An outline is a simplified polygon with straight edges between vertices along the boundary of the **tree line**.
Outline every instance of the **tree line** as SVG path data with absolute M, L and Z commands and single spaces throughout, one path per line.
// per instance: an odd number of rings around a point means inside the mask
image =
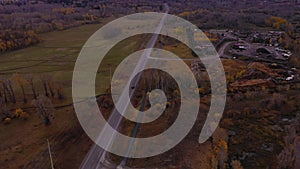
M 13 74 L 12 78 L 4 78 L 0 79 L 0 97 L 4 98 L 5 103 L 16 103 L 17 101 L 14 86 L 13 88 L 13 83 L 17 84 L 21 90 L 23 103 L 27 103 L 29 95 L 32 95 L 32 99 L 37 99 L 38 95 L 42 94 L 48 97 L 56 97 L 59 99 L 64 99 L 63 83 L 56 81 L 54 81 L 51 75 L 40 75 L 39 79 L 42 84 L 44 92 L 43 93 L 39 93 L 36 88 L 36 83 L 35 85 L 36 80 L 34 76 L 31 74 L 22 74 L 17 73 Z M 32 91 L 26 91 L 25 88 L 26 84 L 30 89 Z
M 39 42 L 40 42 L 39 38 L 37 36 L 34 31 L 24 31 L 26 32 L 18 31 L 14 31 L 6 30 L 0 32 L 0 53 L 3 52 L 10 51 L 27 47 L 38 43 Z
M 43 118 L 45 125 L 51 124 L 51 118 L 54 111 L 54 107 L 52 103 L 51 99 L 57 99 L 62 100 L 65 98 L 64 93 L 64 85 L 60 82 L 54 81 L 51 75 L 40 75 L 39 79 L 31 74 L 24 74 L 14 73 L 11 78 L 0 78 L 0 116 L 2 120 L 11 122 L 9 121 L 15 117 L 20 117 L 22 113 L 16 113 L 19 115 L 12 115 L 8 107 L 13 105 L 17 106 L 21 102 L 27 104 L 29 100 L 32 100 L 31 104 L 35 107 L 39 115 Z M 43 90 L 41 91 L 37 89 L 38 84 L 36 83 L 41 83 Z M 17 92 L 18 88 L 20 90 L 21 96 L 18 96 Z M 20 118 L 28 117 L 23 112 L 23 116 Z M 18 99 L 21 97 L 23 99 Z

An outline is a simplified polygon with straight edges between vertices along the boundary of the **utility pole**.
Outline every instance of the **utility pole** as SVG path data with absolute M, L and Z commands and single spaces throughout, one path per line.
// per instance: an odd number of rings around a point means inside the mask
M 47 138 L 48 147 L 50 160 L 51 165 L 51 169 L 55 169 L 54 168 L 52 157 L 50 145 L 49 141 Z

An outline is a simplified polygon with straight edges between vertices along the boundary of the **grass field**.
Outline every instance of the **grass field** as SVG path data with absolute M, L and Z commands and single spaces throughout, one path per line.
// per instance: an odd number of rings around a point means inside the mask
M 101 25 L 87 25 L 80 27 L 71 29 L 57 32 L 53 32 L 39 35 L 43 42 L 35 46 L 28 48 L 16 51 L 10 52 L 0 56 L 0 74 L 9 77 L 14 73 L 18 72 L 22 74 L 31 73 L 35 75 L 35 84 L 37 85 L 41 84 L 39 76 L 42 74 L 48 74 L 52 76 L 55 81 L 62 81 L 65 85 L 67 99 L 71 97 L 71 85 L 72 73 L 75 62 L 79 52 L 82 46 L 85 42 L 95 31 L 101 27 Z
M 19 119 L 13 119 L 9 125 L 5 125 L 2 121 L 0 124 L 0 166 L 4 168 L 49 168 L 50 166 L 46 140 L 49 139 L 53 149 L 53 156 L 55 165 L 59 168 L 78 168 L 92 142 L 84 134 L 77 120 L 72 104 L 72 96 L 71 91 L 73 68 L 81 48 L 90 36 L 104 24 L 97 24 L 95 25 L 87 25 L 62 31 L 46 33 L 40 35 L 42 42 L 35 46 L 7 53 L 0 56 L 0 78 L 11 78 L 14 73 L 27 74 L 33 74 L 35 78 L 34 83 L 38 93 L 42 94 L 44 93 L 40 76 L 44 74 L 51 75 L 55 83 L 57 81 L 64 84 L 64 90 L 65 100 L 60 100 L 53 98 L 52 100 L 55 106 L 68 105 L 70 106 L 55 109 L 54 118 L 51 126 L 44 126 L 43 121 L 38 116 L 32 108 L 31 101 L 33 98 L 29 85 L 25 83 L 25 92 L 29 101 L 26 105 L 22 103 L 22 97 L 20 88 L 16 81 L 12 80 L 14 90 L 17 97 L 17 104 L 8 104 L 9 109 L 22 108 L 31 115 L 27 121 Z M 116 45 L 108 54 L 103 61 L 99 68 L 96 84 L 96 92 L 99 94 L 103 93 L 109 86 L 111 73 L 122 59 L 122 58 L 140 48 L 141 37 L 133 37 Z M 106 19 L 103 23 L 107 22 Z
M 102 24 L 98 24 L 94 25 L 87 25 L 67 30 L 42 34 L 40 36 L 42 43 L 32 47 L 7 53 L 0 56 L 0 76 L 5 77 L 9 77 L 15 73 L 25 74 L 30 73 L 36 75 L 35 82 L 38 87 L 42 91 L 40 83 L 40 75 L 44 74 L 48 74 L 52 76 L 54 81 L 58 81 L 63 83 L 65 87 L 65 94 L 67 98 L 71 98 L 71 85 L 72 75 L 75 63 L 81 48 L 90 36 L 97 30 L 101 28 Z M 124 57 L 139 48 L 139 37 L 135 37 L 121 42 L 112 49 L 105 58 L 99 68 L 99 77 L 97 77 L 96 88 L 97 93 L 103 93 L 105 89 L 107 89 L 109 84 L 109 80 L 111 73 L 122 59 Z M 14 88 L 18 89 L 15 83 Z

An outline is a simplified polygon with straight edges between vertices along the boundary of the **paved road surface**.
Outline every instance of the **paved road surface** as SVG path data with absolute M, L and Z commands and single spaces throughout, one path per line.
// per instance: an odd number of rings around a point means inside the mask
M 91 149 L 88 153 L 80 168 L 83 169 L 108 169 L 112 168 L 112 169 L 117 167 L 117 165 L 109 163 L 110 162 L 106 160 L 107 152 L 95 144 L 94 144 Z M 158 38 L 158 34 L 159 34 L 163 26 L 164 22 L 166 16 L 169 11 L 169 8 L 167 4 L 165 4 L 166 9 L 166 13 L 163 17 L 155 32 L 156 34 L 153 35 L 151 39 L 147 44 L 147 48 L 141 57 L 132 75 L 133 76 L 139 72 L 144 68 L 146 64 L 148 59 L 163 60 L 167 60 L 169 59 L 161 58 L 156 58 L 150 57 L 151 52 L 152 52 L 151 48 L 153 48 Z M 118 107 L 123 107 L 124 112 L 119 112 L 118 113 L 116 109 L 114 109 L 109 119 L 108 120 L 109 124 L 115 129 L 117 130 L 121 122 L 122 118 L 123 117 L 119 114 L 124 114 L 126 109 L 126 108 L 129 104 L 128 95 L 127 97 L 124 91 L 120 96 L 119 98 Z M 227 42 L 222 45 L 222 46 L 218 51 L 219 56 L 224 55 L 224 51 L 228 45 L 229 45 L 233 42 Z M 133 80 L 134 87 L 138 84 L 140 77 L 139 75 L 134 82 Z M 115 134 L 117 133 L 112 133 L 110 137 L 110 141 L 112 144 Z M 205 57 L 200 60 L 206 60 L 215 59 L 214 57 Z M 181 59 L 184 60 L 196 60 L 193 58 L 189 59 Z M 129 82 L 125 88 L 129 88 L 130 82 Z M 126 161 L 125 157 L 122 162 Z M 129 92 L 132 94 L 135 92 Z M 101 133 L 99 137 L 100 139 L 101 135 Z M 169 60 L 173 60 L 175 59 L 171 59 Z M 110 146 L 110 143 L 109 145 L 106 146 Z
M 226 42 L 219 48 L 218 53 L 220 57 L 225 56 L 224 53 L 226 48 L 233 43 L 236 43 L 234 42 Z
M 80 167 L 82 169 L 105 169 L 116 168 L 116 165 L 110 163 L 106 160 L 107 152 L 95 144 L 94 144 L 83 162 Z M 133 76 L 138 72 L 144 68 L 149 57 L 151 53 L 151 48 L 153 48 L 158 38 L 158 34 L 159 34 L 164 24 L 164 21 L 169 11 L 169 7 L 166 3 L 165 5 L 166 9 L 166 14 L 162 17 L 161 21 L 157 27 L 155 31 L 156 34 L 153 35 L 151 39 L 147 44 L 147 48 L 141 57 L 132 75 Z M 112 127 L 117 130 L 120 124 L 122 119 L 121 115 L 125 113 L 126 108 L 130 102 L 127 95 L 124 92 L 120 95 L 118 103 L 120 107 L 124 107 L 124 112 L 118 112 L 115 108 L 112 112 L 111 115 L 108 120 L 108 122 L 111 126 Z M 106 146 L 110 146 L 113 141 L 116 131 L 109 136 L 105 135 L 107 137 L 109 137 L 110 142 L 111 143 Z M 140 77 L 137 77 L 135 81 L 133 81 L 133 84 L 136 85 L 138 84 Z M 128 82 L 127 87 L 131 84 Z M 102 137 L 100 133 L 99 138 L 101 138 Z M 133 94 L 135 92 L 129 92 Z

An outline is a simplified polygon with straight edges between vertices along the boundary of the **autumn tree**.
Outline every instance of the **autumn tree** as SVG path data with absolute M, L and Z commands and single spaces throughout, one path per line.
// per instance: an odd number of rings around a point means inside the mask
M 273 27 L 273 28 L 277 29 L 281 29 L 288 24 L 288 21 L 287 20 L 280 17 L 274 16 L 270 17 L 270 18 L 266 20 L 266 24 Z
M 227 142 L 228 138 L 227 134 L 225 130 L 221 128 L 217 128 L 215 131 L 215 132 L 212 137 L 213 138 L 212 142 L 214 147 L 213 154 L 214 154 L 215 162 L 217 162 L 217 165 L 219 169 L 224 169 L 226 168 L 226 164 L 228 157 L 228 146 Z
M 67 15 L 71 14 L 75 12 L 75 9 L 70 7 L 66 8 L 55 8 L 51 11 L 53 12 L 56 13 L 61 13 L 65 15 Z
M 25 120 L 27 120 L 29 118 L 29 114 L 21 109 L 22 108 L 19 108 L 15 110 L 15 112 L 14 117 L 19 118 Z
M 243 169 L 242 165 L 241 165 L 240 161 L 236 160 L 233 160 L 231 163 L 232 168 L 235 169 Z
M 23 95 L 23 102 L 26 103 L 27 103 L 27 100 L 24 88 L 25 81 L 23 77 L 23 76 L 18 73 L 17 73 L 13 75 L 13 77 L 20 87 Z
M 0 52 L 4 52 L 22 48 L 35 44 L 39 42 L 39 40 L 37 36 L 34 31 L 30 30 L 31 31 L 22 31 L 6 30 L 2 30 L 0 33 Z
M 38 114 L 43 118 L 45 126 L 46 125 L 50 125 L 51 123 L 51 118 L 53 117 L 53 113 L 55 110 L 53 105 L 50 99 L 46 97 L 43 95 L 39 95 L 36 100 L 33 100 L 32 103 L 36 108 Z

